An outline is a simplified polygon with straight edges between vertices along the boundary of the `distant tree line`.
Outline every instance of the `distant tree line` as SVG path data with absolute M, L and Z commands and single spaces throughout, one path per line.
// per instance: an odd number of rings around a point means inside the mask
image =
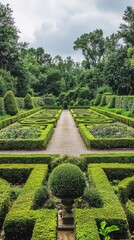
M 112 92 L 113 94 L 124 95 L 130 95 L 134 94 L 134 9 L 130 6 L 127 7 L 123 16 L 123 23 L 121 23 L 117 33 L 114 33 L 110 36 L 104 38 L 103 29 L 97 29 L 92 32 L 85 33 L 78 38 L 74 43 L 74 50 L 81 50 L 85 60 L 80 63 L 73 60 L 70 56 L 65 59 L 58 55 L 54 57 L 46 53 L 42 46 L 36 49 L 28 47 L 28 43 L 19 42 L 19 31 L 16 27 L 14 22 L 13 13 L 9 5 L 10 4 L 4 5 L 0 3 L 0 96 L 2 97 L 9 90 L 13 91 L 17 97 L 25 97 L 28 92 L 33 96 L 42 96 L 48 104 L 55 104 L 60 105 L 64 102 L 71 105 L 88 105 L 90 100 L 94 98 L 97 93 Z

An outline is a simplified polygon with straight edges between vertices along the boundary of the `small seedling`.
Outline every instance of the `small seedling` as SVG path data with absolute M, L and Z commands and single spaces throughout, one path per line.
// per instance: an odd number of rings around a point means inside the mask
M 103 240 L 110 240 L 111 238 L 109 235 L 109 233 L 116 231 L 120 230 L 119 229 L 116 225 L 106 226 L 107 225 L 106 221 L 102 221 L 100 225 L 99 234 L 103 236 L 104 237 Z

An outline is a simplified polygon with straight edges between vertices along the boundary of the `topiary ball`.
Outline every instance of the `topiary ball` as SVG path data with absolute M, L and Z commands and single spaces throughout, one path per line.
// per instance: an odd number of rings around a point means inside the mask
M 72 198 L 74 199 L 79 197 L 83 194 L 85 186 L 85 179 L 83 173 L 79 167 L 73 164 L 68 163 L 66 164 L 62 164 L 55 168 L 50 175 L 49 180 L 49 186 L 53 194 L 54 195 L 59 198 L 63 199 L 64 198 Z

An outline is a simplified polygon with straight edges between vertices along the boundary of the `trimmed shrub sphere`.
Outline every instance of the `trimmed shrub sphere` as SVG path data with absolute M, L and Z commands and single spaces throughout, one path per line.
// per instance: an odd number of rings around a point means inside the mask
M 49 186 L 53 194 L 54 195 L 59 198 L 77 198 L 81 196 L 83 194 L 85 186 L 85 179 L 83 173 L 79 167 L 73 164 L 68 163 L 66 164 L 62 164 L 55 168 L 50 175 L 49 180 Z

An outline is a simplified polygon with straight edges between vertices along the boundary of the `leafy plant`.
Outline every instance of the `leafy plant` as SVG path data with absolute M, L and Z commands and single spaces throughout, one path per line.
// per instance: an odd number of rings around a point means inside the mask
M 109 233 L 116 231 L 120 230 L 119 229 L 118 226 L 114 225 L 109 226 L 105 226 L 107 225 L 106 221 L 102 221 L 100 225 L 99 234 L 102 235 L 104 240 L 110 240 L 111 238 L 109 235 Z
M 101 125 L 97 125 L 90 129 L 91 132 L 95 137 L 100 138 L 115 138 L 130 137 L 134 137 L 134 131 L 133 129 L 129 130 L 130 129 L 126 126 L 122 124 L 118 124 L 117 123 L 113 124 L 109 124 Z
M 0 133 L 0 139 L 22 139 L 37 138 L 41 135 L 40 134 L 38 130 L 39 128 L 36 126 L 34 126 L 22 127 L 21 124 L 17 123 L 13 125 L 1 130 Z

